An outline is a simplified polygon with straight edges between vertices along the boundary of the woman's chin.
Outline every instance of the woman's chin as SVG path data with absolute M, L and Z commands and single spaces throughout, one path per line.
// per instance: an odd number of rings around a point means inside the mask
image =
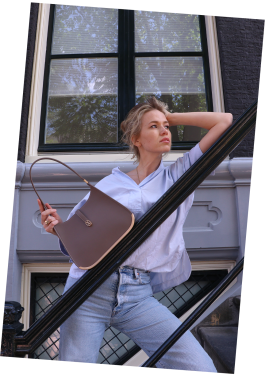
M 161 156 L 161 157 L 166 154 L 170 152 L 171 150 L 171 146 L 166 147 L 160 148 L 159 152 Z
M 167 144 L 164 144 L 163 147 L 163 153 L 168 152 L 171 150 L 171 143 Z

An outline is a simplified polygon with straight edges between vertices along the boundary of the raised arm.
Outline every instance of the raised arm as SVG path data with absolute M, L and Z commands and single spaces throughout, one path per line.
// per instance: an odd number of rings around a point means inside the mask
M 233 117 L 231 113 L 207 112 L 198 112 L 176 113 L 169 113 L 168 111 L 166 117 L 168 121 L 170 126 L 179 125 L 186 125 L 197 126 L 209 130 L 207 134 L 203 137 L 199 143 L 200 149 L 204 153 L 213 145 L 226 130 L 232 125 Z

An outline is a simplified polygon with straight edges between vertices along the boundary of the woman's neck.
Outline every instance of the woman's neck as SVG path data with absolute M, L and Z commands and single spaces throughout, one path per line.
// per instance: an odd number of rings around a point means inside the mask
M 139 175 L 140 181 L 141 181 L 156 170 L 157 170 L 161 162 L 161 156 L 159 155 L 158 157 L 154 158 L 142 158 L 141 156 L 139 164 L 137 168 L 137 171 Z

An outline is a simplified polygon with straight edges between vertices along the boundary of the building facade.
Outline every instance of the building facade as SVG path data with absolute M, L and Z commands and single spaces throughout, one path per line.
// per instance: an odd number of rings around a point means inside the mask
M 54 157 L 70 165 L 93 185 L 108 174 L 118 165 L 125 173 L 134 167 L 129 150 L 121 142 L 120 123 L 130 108 L 146 96 L 153 95 L 167 102 L 171 110 L 232 112 L 235 121 L 258 97 L 259 80 L 264 22 L 260 20 L 133 11 L 111 10 L 96 8 L 57 6 L 33 3 L 31 7 L 16 179 L 6 293 L 6 300 L 19 301 L 25 309 L 22 319 L 25 329 L 49 308 L 49 304 L 62 293 L 64 280 L 70 267 L 69 260 L 59 250 L 57 239 L 44 231 L 40 222 L 40 214 L 29 177 L 30 164 L 40 157 Z M 229 272 L 244 254 L 254 141 L 253 130 L 217 168 L 214 175 L 209 176 L 196 190 L 194 202 L 184 226 L 184 236 L 187 250 L 191 260 L 195 279 L 200 272 Z M 45 161 L 34 166 L 33 177 L 36 188 L 43 200 L 55 207 L 62 218 L 66 219 L 69 212 L 87 193 L 87 186 L 61 165 Z M 204 134 L 181 127 L 173 135 L 173 149 L 164 159 L 165 166 L 173 162 L 197 143 Z M 121 358 L 134 346 L 124 339 L 125 344 L 118 347 L 103 344 L 99 363 L 112 363 Z M 240 295 L 242 274 L 201 318 L 200 322 L 227 298 Z M 50 342 L 36 354 L 36 358 L 56 359 L 59 333 L 55 333 Z M 144 361 L 145 355 L 140 350 L 124 362 L 139 365 Z M 177 308 L 167 294 L 156 296 L 171 308 Z M 194 303 L 181 315 L 182 320 L 194 309 L 198 300 L 194 299 Z M 105 336 L 114 335 L 118 339 L 120 333 L 108 331 Z M 168 24 L 175 33 L 170 35 L 166 32 Z M 178 293 L 178 299 L 182 292 L 178 289 L 166 293 Z M 108 21 L 108 28 L 103 27 L 103 20 Z

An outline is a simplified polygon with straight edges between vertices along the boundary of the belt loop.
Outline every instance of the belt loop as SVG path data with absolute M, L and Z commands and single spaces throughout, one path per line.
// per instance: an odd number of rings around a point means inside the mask
M 138 272 L 136 268 L 134 268 L 134 272 L 135 278 L 138 278 L 137 272 Z

